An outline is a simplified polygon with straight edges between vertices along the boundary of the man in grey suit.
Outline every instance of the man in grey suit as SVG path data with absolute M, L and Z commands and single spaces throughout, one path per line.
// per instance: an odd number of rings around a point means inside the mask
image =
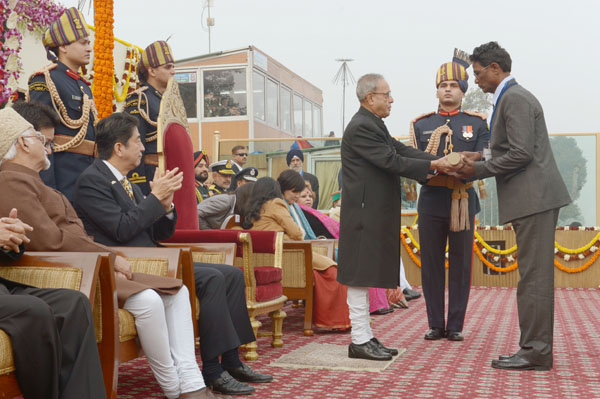
M 485 93 L 493 93 L 494 110 L 490 124 L 490 144 L 491 154 L 484 154 L 485 160 L 478 160 L 481 155 L 476 153 L 465 153 L 465 165 L 459 172 L 463 177 L 474 176 L 478 178 L 496 176 L 500 223 L 512 223 L 518 247 L 518 262 L 520 277 L 517 292 L 519 323 L 521 331 L 520 350 L 513 355 L 504 355 L 492 361 L 492 367 L 511 370 L 550 370 L 553 364 L 554 282 L 554 251 L 555 229 L 560 208 L 568 204 L 571 200 L 557 167 L 550 145 L 542 107 L 536 98 L 528 91 L 518 84 L 511 74 L 511 58 L 507 51 L 494 41 L 475 48 L 471 57 L 475 81 Z

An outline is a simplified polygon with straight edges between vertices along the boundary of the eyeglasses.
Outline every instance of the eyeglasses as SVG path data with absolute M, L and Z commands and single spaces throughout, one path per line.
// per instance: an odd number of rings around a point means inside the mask
M 35 132 L 38 134 L 34 135 L 30 135 L 24 136 L 21 137 L 28 138 L 35 138 L 39 140 L 42 144 L 43 146 L 52 150 L 54 149 L 54 141 L 51 141 L 47 140 L 46 136 L 45 136 L 39 132 Z
M 236 156 L 247 157 L 248 155 L 248 153 L 239 153 L 235 154 Z
M 480 74 L 488 68 L 491 64 L 489 64 L 489 65 L 477 71 L 473 70 L 473 73 L 476 78 L 479 77 Z
M 391 95 L 391 91 L 389 91 L 384 93 L 378 92 L 371 92 L 372 94 L 376 94 L 383 95 L 388 100 Z

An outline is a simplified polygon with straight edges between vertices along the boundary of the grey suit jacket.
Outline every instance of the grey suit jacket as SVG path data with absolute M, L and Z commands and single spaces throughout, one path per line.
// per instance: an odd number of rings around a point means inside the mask
M 507 89 L 496 106 L 491 128 L 490 147 L 493 159 L 474 163 L 475 173 L 478 178 L 496 176 L 499 208 L 499 221 L 503 224 L 519 218 L 567 205 L 571 200 L 556 164 L 550 144 L 542 107 L 536 98 L 520 85 L 516 84 Z

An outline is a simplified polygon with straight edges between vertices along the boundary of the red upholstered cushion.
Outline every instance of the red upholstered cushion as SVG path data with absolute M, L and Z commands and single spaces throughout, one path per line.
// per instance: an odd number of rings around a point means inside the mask
M 274 267 L 266 266 L 259 267 L 255 267 L 254 272 L 257 286 L 263 285 L 267 285 L 273 283 L 281 283 L 282 275 L 282 269 Z
M 164 139 L 164 150 L 166 165 L 166 169 L 171 170 L 178 166 L 183 173 L 183 179 L 182 188 L 175 193 L 173 201 L 176 207 L 178 215 L 176 229 L 198 229 L 198 220 L 195 189 L 195 177 L 193 163 L 193 146 L 189 135 L 183 126 L 177 123 L 170 123 L 165 130 Z
M 282 296 L 282 287 L 281 283 L 271 283 L 273 284 L 263 285 L 257 286 L 256 295 L 256 301 L 261 302 L 271 300 Z

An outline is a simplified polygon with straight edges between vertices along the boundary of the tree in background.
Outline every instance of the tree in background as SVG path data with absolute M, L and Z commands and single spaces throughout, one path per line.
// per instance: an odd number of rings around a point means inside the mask
M 586 182 L 587 178 L 587 161 L 584 157 L 581 149 L 573 137 L 562 136 L 550 137 L 550 142 L 558 168 L 566 185 L 573 202 L 560 210 L 558 225 L 568 225 L 573 222 L 577 221 L 584 225 L 584 219 L 580 208 L 575 202 L 580 197 L 580 193 Z
M 473 111 L 488 114 L 488 116 L 490 112 L 492 107 L 492 95 L 484 93 L 479 87 L 468 89 L 461 106 L 464 111 Z

